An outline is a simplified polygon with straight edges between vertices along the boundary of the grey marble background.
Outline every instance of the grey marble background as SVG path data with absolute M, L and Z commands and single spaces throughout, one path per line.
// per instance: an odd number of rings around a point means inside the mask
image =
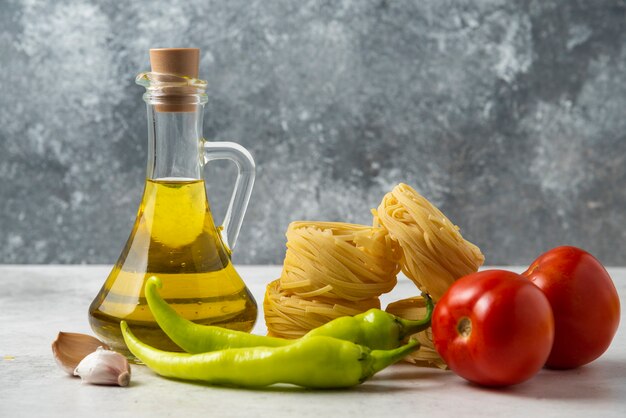
M 206 110 L 205 133 L 208 138 L 238 141 L 252 151 L 258 164 L 257 183 L 234 258 L 237 263 L 280 263 L 284 255 L 284 233 L 289 222 L 296 219 L 336 220 L 371 223 L 369 211 L 396 182 L 407 182 L 439 206 L 486 255 L 488 264 L 525 264 L 550 247 L 566 243 L 586 248 L 608 265 L 626 265 L 626 2 L 621 0 L 590 1 L 436 0 L 245 1 L 155 0 L 151 2 L 0 0 L 0 263 L 114 263 L 129 233 L 144 184 L 147 132 L 141 87 L 134 85 L 134 75 L 148 68 L 148 48 L 191 45 L 202 48 L 201 76 L 209 81 L 209 103 Z M 218 220 L 223 215 L 233 181 L 234 168 L 216 162 L 207 169 L 209 196 Z

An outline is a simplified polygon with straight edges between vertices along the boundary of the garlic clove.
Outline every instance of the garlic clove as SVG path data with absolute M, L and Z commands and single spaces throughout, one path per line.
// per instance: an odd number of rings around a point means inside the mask
M 69 374 L 73 375 L 74 370 L 83 358 L 92 353 L 99 347 L 109 348 L 108 346 L 97 339 L 89 335 L 77 333 L 59 332 L 58 336 L 52 344 L 52 349 L 54 357 L 59 367 Z
M 96 351 L 86 356 L 78 365 L 74 371 L 74 375 L 81 377 L 83 383 L 87 383 L 99 385 L 112 385 L 127 386 L 130 381 L 131 370 L 127 359 L 122 355 L 113 351 L 98 347 Z

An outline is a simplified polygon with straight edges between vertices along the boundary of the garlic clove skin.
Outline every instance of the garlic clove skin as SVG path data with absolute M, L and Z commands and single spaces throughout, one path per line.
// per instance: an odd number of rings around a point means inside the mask
M 99 385 L 112 385 L 127 386 L 130 381 L 131 370 L 127 359 L 122 355 L 113 351 L 98 347 L 96 351 L 86 356 L 78 365 L 74 371 L 74 375 L 81 377 L 83 383 Z
M 73 375 L 74 370 L 83 358 L 92 353 L 99 347 L 103 347 L 108 350 L 109 347 L 94 337 L 85 334 L 64 332 L 59 332 L 58 336 L 52 344 L 52 349 L 55 360 L 61 369 L 62 369 L 70 375 Z

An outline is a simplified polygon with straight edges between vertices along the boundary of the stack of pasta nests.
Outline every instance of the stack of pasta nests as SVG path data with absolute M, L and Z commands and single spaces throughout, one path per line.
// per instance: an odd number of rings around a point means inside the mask
M 455 280 L 478 269 L 485 259 L 479 248 L 462 237 L 458 229 L 443 213 L 409 186 L 400 183 L 389 193 L 385 195 L 377 210 L 372 210 L 374 218 L 372 227 L 336 222 L 294 222 L 289 225 L 287 233 L 287 250 L 281 277 L 268 285 L 264 302 L 265 319 L 269 335 L 291 338 L 298 338 L 310 330 L 340 316 L 354 315 L 372 308 L 380 308 L 379 296 L 392 290 L 396 283 L 396 275 L 400 270 L 415 283 L 421 291 L 430 295 L 435 303 Z M 415 336 L 422 345 L 408 360 L 419 364 L 446 367 L 432 346 L 432 336 L 429 329 Z M 386 310 L 403 318 L 418 319 L 426 314 L 424 298 L 419 296 L 391 303 Z

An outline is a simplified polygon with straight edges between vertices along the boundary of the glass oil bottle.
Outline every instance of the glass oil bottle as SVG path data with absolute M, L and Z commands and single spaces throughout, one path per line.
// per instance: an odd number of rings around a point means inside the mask
M 199 49 L 151 49 L 152 72 L 139 74 L 137 83 L 147 88 L 144 97 L 148 107 L 149 137 L 147 176 L 143 195 L 131 234 L 118 260 L 89 309 L 90 325 L 99 338 L 116 350 L 132 358 L 124 343 L 119 326 L 121 320 L 127 321 L 135 334 L 146 343 L 164 350 L 181 351 L 160 329 L 153 317 L 145 299 L 143 288 L 147 278 L 154 275 L 163 281 L 162 296 L 180 314 L 196 323 L 216 325 L 249 332 L 257 319 L 257 307 L 255 300 L 231 263 L 231 251 L 236 241 L 254 182 L 255 167 L 251 155 L 238 144 L 227 142 L 209 142 L 202 138 L 203 105 L 207 102 L 206 82 L 198 79 Z M 211 212 L 202 175 L 203 164 L 216 159 L 228 159 L 234 161 L 238 169 L 238 176 L 222 228 L 216 227 Z

